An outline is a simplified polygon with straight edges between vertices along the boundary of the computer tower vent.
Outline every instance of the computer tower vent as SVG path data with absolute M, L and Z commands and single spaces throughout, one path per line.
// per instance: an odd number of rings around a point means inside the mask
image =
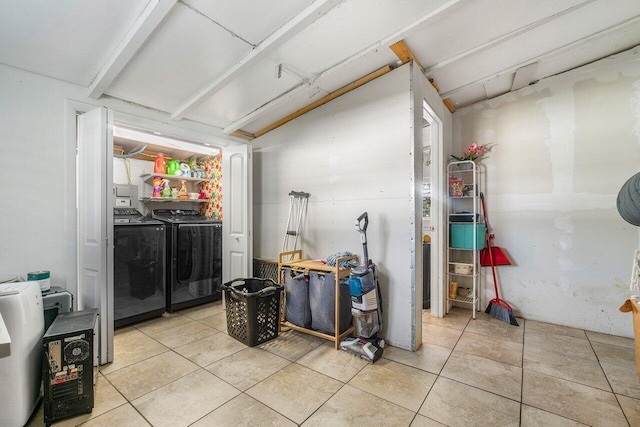
M 92 411 L 94 404 L 93 345 L 98 311 L 94 309 L 59 314 L 55 319 L 43 337 L 44 354 L 43 373 L 44 397 L 44 419 L 47 426 L 60 419 Z

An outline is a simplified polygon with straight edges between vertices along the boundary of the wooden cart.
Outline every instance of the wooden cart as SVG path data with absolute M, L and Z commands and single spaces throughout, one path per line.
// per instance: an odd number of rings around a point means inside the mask
M 334 334 L 332 335 L 295 325 L 282 318 L 280 324 L 291 329 L 329 340 L 334 342 L 335 349 L 338 349 L 341 341 L 346 337 L 351 336 L 354 329 L 353 323 L 344 332 L 340 333 L 340 280 L 349 276 L 351 269 L 339 267 L 341 263 L 354 259 L 358 260 L 357 254 L 336 259 L 336 267 L 319 262 L 302 258 L 302 250 L 294 250 L 280 253 L 278 261 L 278 278 L 280 283 L 284 283 L 284 268 L 288 267 L 297 272 L 301 272 L 307 274 L 311 271 L 315 271 L 321 274 L 326 273 L 333 272 L 335 277 L 335 327 Z

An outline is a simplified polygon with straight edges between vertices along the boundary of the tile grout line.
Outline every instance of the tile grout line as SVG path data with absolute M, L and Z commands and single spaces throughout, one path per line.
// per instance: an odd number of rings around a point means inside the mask
M 558 379 L 564 381 L 593 389 L 607 393 L 611 393 L 615 398 L 619 408 L 628 424 L 629 421 L 625 412 L 620 404 L 617 394 L 613 390 L 608 377 L 604 371 L 598 356 L 589 337 L 585 330 L 581 330 L 585 333 L 586 340 L 594 353 L 598 362 L 599 367 L 600 367 L 607 382 L 611 388 L 611 391 L 605 390 L 573 380 L 563 378 L 553 375 L 534 371 L 536 374 Z M 569 417 L 564 414 L 553 412 L 548 409 L 542 408 L 537 406 L 529 405 L 530 406 L 544 412 L 552 414 L 565 419 L 580 423 L 580 421 Z M 534 329 L 532 331 L 564 337 L 577 338 L 572 336 L 550 331 L 546 331 L 542 329 Z M 523 375 L 524 373 L 524 360 L 523 362 Z
M 420 409 L 423 407 L 432 391 L 434 386 L 438 380 L 441 376 L 441 374 L 452 355 L 462 336 L 465 332 L 469 324 L 473 318 L 471 316 L 465 324 L 459 337 L 454 346 L 449 353 L 446 359 L 440 368 L 433 383 L 429 389 L 416 413 L 413 418 L 412 423 L 417 417 L 420 413 Z M 426 418 L 431 419 L 439 423 L 439 421 L 429 417 Z M 474 310 L 474 308 L 471 309 Z
M 135 329 L 157 343 L 167 348 L 168 350 L 141 360 L 108 373 L 109 374 L 141 363 L 149 360 L 155 357 L 171 352 L 197 366 L 197 369 L 191 372 L 185 374 L 171 381 L 140 396 L 136 397 L 137 399 L 159 389 L 175 382 L 191 373 L 201 369 L 205 371 L 239 391 L 239 394 L 244 394 L 244 392 L 206 369 L 206 367 L 201 366 L 188 358 L 177 352 L 174 349 L 163 344 L 156 339 L 140 329 L 135 325 L 130 325 Z M 98 371 L 102 376 L 114 389 L 120 395 L 125 399 L 126 403 L 123 404 L 109 410 L 99 416 L 106 414 L 124 405 L 129 404 L 135 411 L 139 413 L 142 417 L 149 425 L 154 426 L 125 395 L 105 376 L 108 374 L 102 374 L 98 367 Z M 190 424 L 191 425 L 203 418 L 224 405 L 234 399 L 231 398 L 203 416 L 199 419 Z M 170 330 L 181 326 L 183 325 L 177 325 L 179 326 L 170 327 L 156 331 L 159 332 Z M 179 314 L 193 321 L 200 323 L 199 321 L 188 317 L 190 316 Z M 224 357 L 230 357 L 235 353 Z M 216 327 L 212 329 L 217 331 Z M 219 331 L 221 333 L 225 332 Z M 234 398 L 238 396 L 237 394 Z
M 177 355 L 182 358 L 192 363 L 197 366 L 197 369 L 193 371 L 183 375 L 167 383 L 140 396 L 135 398 L 137 399 L 161 388 L 173 383 L 190 374 L 199 370 L 202 370 L 212 375 L 235 389 L 239 391 L 239 394 L 230 399 L 229 399 L 217 407 L 205 414 L 203 416 L 188 425 L 192 425 L 224 405 L 236 397 L 241 394 L 246 394 L 241 390 L 240 390 L 225 380 L 219 377 L 213 373 L 209 371 L 204 367 L 199 365 L 193 361 L 178 353 L 173 350 L 175 349 L 168 349 Z M 135 405 L 125 396 L 120 392 L 114 384 L 110 382 L 116 391 L 121 394 L 134 409 L 153 427 L 153 424 L 148 420 L 140 413 Z M 232 356 L 234 353 L 224 358 Z M 216 363 L 215 361 L 211 364 Z M 128 366 L 133 366 L 132 364 Z M 168 352 L 164 352 L 163 354 Z
M 125 399 L 125 403 L 109 410 L 101 414 L 97 417 L 104 415 L 117 409 L 125 405 L 131 406 L 147 423 L 153 427 L 151 423 L 138 409 L 119 389 L 104 375 L 101 376 L 114 388 L 114 390 L 121 396 Z M 88 422 L 88 420 L 84 422 Z
M 593 352 L 596 357 L 599 366 L 609 386 L 617 404 L 625 419 L 630 426 L 631 424 L 626 413 L 622 407 L 618 395 L 615 391 L 613 386 L 610 381 L 608 376 L 605 372 L 599 357 L 588 334 L 587 335 L 585 331 L 585 335 Z

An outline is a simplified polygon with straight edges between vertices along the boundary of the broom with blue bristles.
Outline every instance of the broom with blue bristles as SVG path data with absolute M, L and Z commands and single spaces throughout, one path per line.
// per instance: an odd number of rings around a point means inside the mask
M 491 244 L 492 239 L 488 229 L 489 225 L 487 219 L 485 203 L 484 199 L 484 195 L 481 191 L 480 196 L 483 212 L 485 224 L 487 228 L 487 246 L 493 278 L 495 294 L 495 298 L 490 301 L 485 313 L 510 324 L 515 326 L 519 326 L 515 316 L 511 307 L 507 302 L 499 297 L 498 288 L 498 284 Z

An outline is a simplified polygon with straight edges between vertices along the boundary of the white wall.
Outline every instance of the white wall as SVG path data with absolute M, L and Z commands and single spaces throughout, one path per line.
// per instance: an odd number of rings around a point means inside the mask
M 154 163 L 153 161 L 142 160 L 130 158 L 129 159 L 114 157 L 113 160 L 113 178 L 114 184 L 137 185 L 139 190 L 139 197 L 150 197 L 152 194 L 144 191 L 144 180 L 140 175 L 153 173 Z
M 617 193 L 625 181 L 639 170 L 640 146 L 640 48 L 632 50 L 543 81 L 514 93 L 462 109 L 454 114 L 454 140 L 459 153 L 471 142 L 495 142 L 494 150 L 483 163 L 487 169 L 486 197 L 489 221 L 496 236 L 496 244 L 507 249 L 517 265 L 499 268 L 502 297 L 512 304 L 517 314 L 525 318 L 629 337 L 633 334 L 631 316 L 617 310 L 628 296 L 633 252 L 638 246 L 639 236 L 637 228 L 623 221 L 616 209 Z M 492 298 L 493 288 L 485 294 Z
M 74 131 L 65 127 L 65 100 L 69 99 L 96 105 L 102 105 L 139 118 L 141 123 L 152 123 L 165 134 L 188 134 L 194 139 L 224 146 L 231 142 L 218 137 L 220 130 L 188 122 L 172 123 L 168 115 L 112 99 L 91 100 L 85 96 L 86 88 L 0 65 L 0 156 L 4 165 L 0 168 L 0 182 L 4 188 L 0 205 L 0 238 L 0 279 L 20 275 L 24 277 L 31 271 L 45 269 L 51 271 L 53 285 L 62 286 L 76 293 L 76 224 L 75 201 L 75 141 L 69 143 L 66 137 Z
M 254 255 L 259 258 L 276 259 L 281 249 L 288 211 L 288 193 L 293 190 L 311 193 L 301 246 L 305 258 L 322 258 L 339 251 L 350 251 L 362 256 L 362 247 L 353 222 L 364 211 L 368 212 L 370 220 L 368 234 L 370 256 L 379 266 L 385 311 L 385 339 L 397 346 L 410 349 L 411 331 L 411 317 L 410 248 L 413 230 L 409 222 L 413 207 L 410 202 L 412 170 L 411 156 L 410 67 L 404 66 L 300 117 L 254 141 Z

